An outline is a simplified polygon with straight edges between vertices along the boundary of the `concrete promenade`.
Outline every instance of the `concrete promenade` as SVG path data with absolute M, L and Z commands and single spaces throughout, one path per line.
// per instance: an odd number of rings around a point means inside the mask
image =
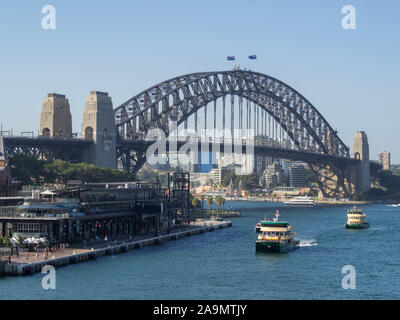
M 51 265 L 57 268 L 70 264 L 74 264 L 90 260 L 94 260 L 101 256 L 118 254 L 133 249 L 138 249 L 147 246 L 158 244 L 170 240 L 177 240 L 186 237 L 225 228 L 233 226 L 230 221 L 205 221 L 201 222 L 195 222 L 185 226 L 176 228 L 169 233 L 157 236 L 147 236 L 123 239 L 116 241 L 112 241 L 94 244 L 88 248 L 77 248 L 59 249 L 54 253 L 49 253 L 47 261 L 44 252 L 21 252 L 19 257 L 13 257 L 10 264 L 8 261 L 8 257 L 3 259 L 0 264 L 0 274 L 12 276 L 19 276 L 28 275 L 41 272 L 42 268 L 46 265 Z

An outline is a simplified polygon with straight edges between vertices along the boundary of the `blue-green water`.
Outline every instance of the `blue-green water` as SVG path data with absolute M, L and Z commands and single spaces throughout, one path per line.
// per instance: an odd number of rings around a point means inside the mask
M 242 218 L 232 219 L 234 227 L 165 243 L 159 246 L 149 247 L 115 256 L 107 256 L 97 260 L 57 269 L 56 280 L 56 290 L 42 290 L 41 282 L 44 275 L 40 274 L 22 278 L 0 278 L 0 299 L 400 299 L 400 278 L 399 274 L 400 260 L 400 209 L 383 205 L 370 205 L 362 207 L 371 225 L 367 230 L 348 230 L 344 228 L 347 207 L 287 208 L 278 204 L 270 204 L 258 202 L 230 202 L 227 206 L 242 207 Z M 278 207 L 282 220 L 288 220 L 296 232 L 303 245 L 299 250 L 286 254 L 256 254 L 254 250 L 255 233 L 254 226 L 264 215 L 271 216 Z M 356 289 L 343 290 L 341 284 L 344 275 L 340 272 L 344 265 L 353 265 L 356 271 Z

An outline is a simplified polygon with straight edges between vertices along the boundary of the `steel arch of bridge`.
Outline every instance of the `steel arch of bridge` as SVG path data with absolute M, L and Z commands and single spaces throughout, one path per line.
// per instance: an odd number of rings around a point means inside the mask
M 136 141 L 143 139 L 149 130 L 155 128 L 160 128 L 168 134 L 168 123 L 175 120 L 179 126 L 193 114 L 210 103 L 228 95 L 235 95 L 251 101 L 270 115 L 277 121 L 298 150 L 349 158 L 349 149 L 343 142 L 318 110 L 303 96 L 293 88 L 279 80 L 264 74 L 250 71 L 236 70 L 230 71 L 196 73 L 180 76 L 160 83 L 136 95 L 115 109 L 116 123 L 121 140 Z
M 176 122 L 178 127 L 182 124 L 187 128 L 188 118 L 213 101 L 215 113 L 216 101 L 222 97 L 225 112 L 225 99 L 228 95 L 246 99 L 269 114 L 284 131 L 297 151 L 318 155 L 319 160 L 308 162 L 316 177 L 321 190 L 324 196 L 333 197 L 340 195 L 350 196 L 354 191 L 351 173 L 353 164 L 346 164 L 337 160 L 351 160 L 348 148 L 317 109 L 303 96 L 290 86 L 275 78 L 260 73 L 243 70 L 195 73 L 181 76 L 162 82 L 140 93 L 114 109 L 119 140 L 117 151 L 117 159 L 126 170 L 136 172 L 142 167 L 146 160 L 145 155 L 148 142 L 144 141 L 149 130 L 159 128 L 169 135 L 169 125 L 171 121 Z M 223 120 L 223 129 L 225 129 L 225 120 Z M 216 117 L 214 112 L 214 129 Z M 239 123 L 240 129 L 243 124 Z

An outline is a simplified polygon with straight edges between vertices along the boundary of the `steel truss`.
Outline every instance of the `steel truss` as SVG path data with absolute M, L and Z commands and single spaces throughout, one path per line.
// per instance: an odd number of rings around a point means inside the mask
M 266 75 L 254 72 L 238 70 L 232 71 L 197 73 L 181 76 L 158 84 L 144 91 L 130 99 L 115 109 L 116 121 L 120 138 L 124 140 L 140 140 L 145 138 L 147 132 L 153 128 L 160 128 L 168 135 L 168 124 L 172 121 L 176 121 L 178 126 L 183 123 L 192 115 L 208 104 L 228 95 L 236 95 L 254 103 L 273 117 L 292 140 L 297 150 L 300 150 L 349 158 L 349 150 L 329 124 L 312 104 L 295 90 L 281 81 Z
M 65 161 L 77 163 L 78 162 L 82 162 L 82 152 L 92 142 L 87 140 L 54 138 L 45 138 L 41 137 L 37 138 L 9 137 L 5 137 L 4 140 L 7 153 L 9 157 L 16 155 L 30 155 L 35 157 L 35 158 L 51 162 L 56 159 L 60 159 Z
M 326 196 L 334 196 L 338 194 L 351 194 L 353 190 L 349 184 L 345 171 L 350 163 L 343 163 L 335 165 L 331 158 L 350 160 L 349 149 L 338 136 L 336 132 L 314 106 L 303 96 L 285 83 L 267 75 L 250 71 L 236 70 L 232 71 L 195 73 L 181 76 L 162 82 L 136 95 L 115 109 L 116 124 L 120 141 L 117 157 L 121 166 L 127 170 L 137 172 L 145 162 L 145 150 L 139 147 L 141 141 L 146 140 L 146 135 L 150 129 L 160 128 L 169 136 L 169 125 L 170 121 L 176 121 L 178 126 L 182 124 L 187 128 L 187 121 L 190 116 L 195 115 L 195 129 L 198 130 L 197 121 L 197 113 L 202 108 L 206 108 L 208 104 L 214 102 L 214 110 L 216 106 L 215 101 L 222 98 L 224 112 L 226 96 L 239 96 L 240 106 L 239 119 L 243 119 L 243 98 L 265 111 L 270 115 L 287 135 L 293 143 L 294 151 L 314 154 L 319 156 L 318 166 L 313 161 L 308 163 L 318 177 L 321 190 Z M 225 115 L 222 121 L 225 127 Z M 336 180 L 334 188 L 332 182 Z

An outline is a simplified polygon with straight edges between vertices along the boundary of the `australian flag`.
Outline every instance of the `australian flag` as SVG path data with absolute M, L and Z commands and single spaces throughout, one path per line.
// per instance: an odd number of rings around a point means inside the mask
M 231 61 L 235 60 L 235 56 L 228 56 L 227 59 L 229 61 Z
M 253 59 L 253 60 L 257 59 L 257 56 L 255 55 L 251 55 L 250 54 L 249 59 Z

